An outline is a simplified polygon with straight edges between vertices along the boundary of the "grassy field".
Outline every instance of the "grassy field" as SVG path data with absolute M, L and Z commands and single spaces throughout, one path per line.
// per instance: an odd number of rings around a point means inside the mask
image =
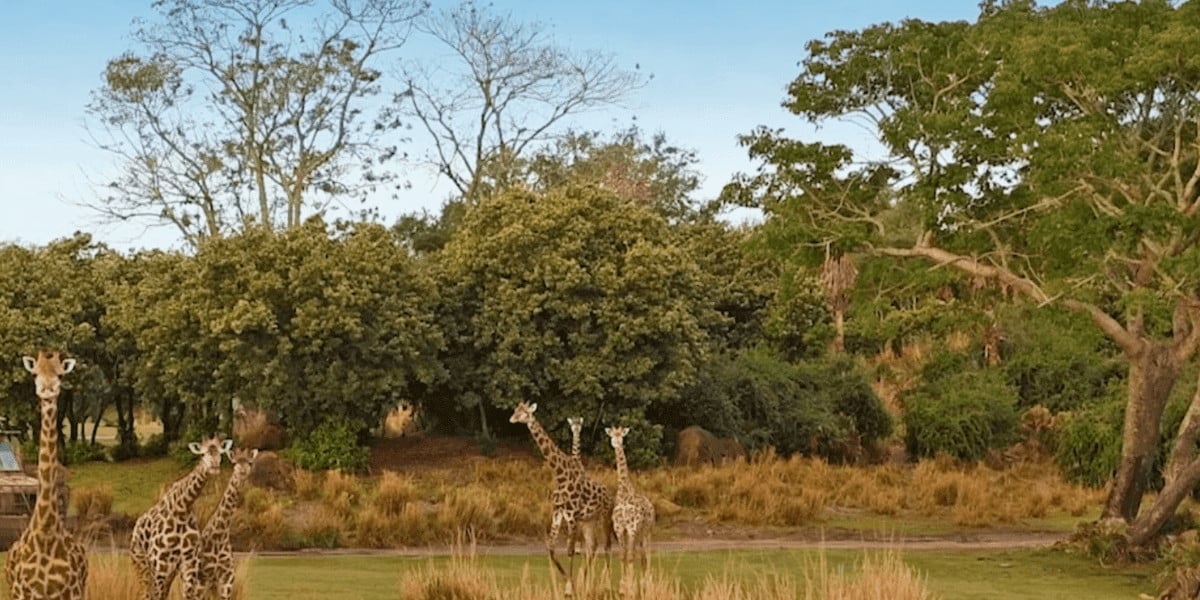
M 1154 586 L 1149 568 L 1124 569 L 1104 568 L 1084 558 L 1046 550 L 1003 552 L 907 552 L 901 558 L 927 580 L 928 587 L 938 598 L 972 600 L 1074 599 L 1085 589 L 1089 598 L 1097 600 L 1136 598 L 1140 592 L 1153 592 Z M 252 560 L 247 596 L 254 600 L 380 600 L 396 598 L 402 578 L 419 572 L 430 564 L 443 564 L 448 560 L 399 557 L 262 557 Z M 827 571 L 854 571 L 861 562 L 864 552 L 847 550 L 658 553 L 654 565 L 663 573 L 678 578 L 684 588 L 696 588 L 709 576 L 749 581 L 770 573 L 787 575 L 802 584 L 804 573 L 824 560 Z M 543 584 L 551 574 L 544 556 L 491 556 L 478 558 L 484 568 L 495 574 L 502 586 L 516 586 L 524 577 Z

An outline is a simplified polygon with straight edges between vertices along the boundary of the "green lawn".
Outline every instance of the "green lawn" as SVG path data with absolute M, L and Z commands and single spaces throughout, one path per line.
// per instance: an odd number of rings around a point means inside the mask
M 107 489 L 114 496 L 113 511 L 134 515 L 140 514 L 152 506 L 163 488 L 184 474 L 184 469 L 172 459 L 152 459 L 150 460 L 134 460 L 116 463 L 92 462 L 72 466 L 69 481 L 72 490 L 99 488 Z
M 1152 568 L 1104 568 L 1084 558 L 1047 550 L 1017 551 L 941 552 L 913 551 L 903 554 L 904 561 L 926 576 L 929 587 L 939 598 L 961 600 L 1075 599 L 1085 594 L 1090 600 L 1127 600 L 1153 591 Z M 249 597 L 253 600 L 395 600 L 401 577 L 430 563 L 446 560 L 399 557 L 261 557 L 254 560 L 250 571 Z M 686 587 L 696 585 L 709 575 L 751 579 L 765 572 L 782 572 L 798 579 L 820 558 L 817 550 L 780 551 L 661 553 L 655 556 L 656 567 L 679 577 Z M 494 571 L 502 584 L 519 582 L 526 569 L 539 582 L 550 576 L 545 556 L 497 556 L 481 558 L 482 565 Z M 826 564 L 830 570 L 854 569 L 863 554 L 859 551 L 826 550 Z

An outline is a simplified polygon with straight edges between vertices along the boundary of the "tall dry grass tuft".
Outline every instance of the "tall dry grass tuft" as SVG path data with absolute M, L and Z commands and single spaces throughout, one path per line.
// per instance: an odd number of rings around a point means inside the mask
M 690 592 L 678 578 L 653 569 L 639 577 L 632 588 L 621 593 L 609 572 L 602 568 L 595 569 L 589 576 L 578 578 L 574 596 L 580 600 L 603 600 L 626 597 L 660 600 L 878 600 L 933 600 L 923 577 L 913 571 L 894 553 L 864 554 L 860 569 L 847 571 L 830 567 L 823 551 L 796 576 L 790 573 L 769 572 L 755 573 L 751 577 L 730 575 L 744 570 L 733 564 L 728 564 L 722 576 L 710 576 Z M 473 552 L 459 553 L 444 563 L 431 562 L 422 570 L 401 581 L 401 597 L 410 600 L 465 600 L 470 599 L 555 600 L 561 597 L 558 582 L 550 584 L 534 583 L 528 565 L 519 583 L 506 587 L 501 586 L 494 574 L 482 567 Z
M 113 497 L 111 490 L 104 488 L 81 488 L 72 492 L 71 500 L 79 519 L 83 523 L 93 522 L 105 519 L 112 513 Z
M 141 587 L 133 568 L 126 557 L 115 553 L 90 553 L 89 557 L 88 600 L 129 600 L 142 597 Z M 242 559 L 237 562 L 233 600 L 243 600 L 247 599 L 246 586 L 250 571 L 250 561 Z M 183 600 L 178 580 L 169 596 L 170 600 Z

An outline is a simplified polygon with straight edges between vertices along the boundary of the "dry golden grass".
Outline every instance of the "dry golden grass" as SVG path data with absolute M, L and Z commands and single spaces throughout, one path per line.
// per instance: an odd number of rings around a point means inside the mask
M 1025 463 L 998 471 L 981 464 L 961 466 L 945 459 L 922 462 L 914 466 L 847 467 L 830 465 L 821 460 L 802 458 L 780 459 L 769 452 L 759 454 L 748 463 L 696 469 L 667 469 L 641 474 L 639 488 L 689 510 L 698 511 L 711 522 L 786 526 L 810 523 L 830 507 L 860 509 L 883 515 L 915 514 L 946 517 L 959 526 L 983 526 L 1013 523 L 1023 519 L 1041 518 L 1057 512 L 1078 516 L 1100 501 L 1103 492 L 1065 483 L 1051 463 Z
M 896 553 L 865 554 L 859 572 L 849 573 L 831 568 L 822 553 L 799 573 L 759 573 L 754 577 L 734 577 L 729 574 L 737 570 L 736 565 L 729 565 L 722 576 L 710 576 L 694 590 L 686 590 L 680 580 L 653 569 L 623 583 L 614 584 L 611 574 L 601 566 L 576 581 L 574 597 L 584 600 L 605 600 L 619 597 L 660 600 L 862 600 L 933 600 L 924 579 L 902 562 Z M 400 584 L 401 597 L 410 600 L 490 600 L 494 599 L 547 600 L 560 598 L 560 590 L 545 584 L 532 583 L 528 565 L 519 583 L 507 588 L 501 586 L 493 572 L 485 570 L 470 549 L 465 553 L 458 553 L 447 562 L 430 564 L 415 574 L 407 575 Z
M 908 465 L 861 467 L 831 465 L 821 460 L 796 457 L 784 460 L 767 451 L 747 462 L 695 468 L 671 468 L 633 473 L 637 487 L 651 498 L 665 527 L 678 520 L 761 527 L 793 527 L 820 523 L 830 509 L 845 509 L 901 518 L 911 515 L 965 527 L 996 526 L 1057 515 L 1080 516 L 1101 501 L 1102 492 L 1064 483 L 1051 462 L 1028 462 L 997 470 L 984 464 L 964 465 L 944 458 Z M 334 472 L 323 475 L 296 471 L 296 495 L 272 494 L 260 489 L 250 488 L 235 524 L 235 538 L 254 542 L 256 548 L 291 547 L 309 544 L 377 547 L 382 548 L 446 543 L 456 532 L 469 531 L 482 542 L 540 538 L 546 532 L 551 482 L 547 468 L 525 460 L 472 460 L 468 468 L 421 471 L 409 474 L 385 473 L 374 481 Z M 616 483 L 612 469 L 591 467 L 591 476 L 612 488 Z
M 72 504 L 81 522 L 86 523 L 101 520 L 112 514 L 113 498 L 112 492 L 106 488 L 83 488 L 72 491 L 71 498 Z

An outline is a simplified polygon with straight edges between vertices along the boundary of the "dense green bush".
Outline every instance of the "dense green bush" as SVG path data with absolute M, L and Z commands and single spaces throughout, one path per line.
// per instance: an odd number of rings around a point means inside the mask
M 1054 434 L 1054 458 L 1066 479 L 1074 483 L 1095 487 L 1102 487 L 1114 474 L 1120 459 L 1121 435 L 1124 410 L 1123 401 L 1117 398 L 1087 408 L 1064 414 Z
M 66 465 L 75 465 L 95 461 L 104 461 L 107 457 L 105 446 L 85 442 L 67 443 L 62 454 L 62 462 Z
M 285 451 L 288 458 L 301 468 L 311 470 L 320 470 L 339 469 L 349 472 L 361 472 L 366 470 L 370 454 L 369 449 L 359 445 L 357 430 L 348 423 L 334 421 L 320 425 L 308 436 L 297 439 L 290 448 Z
M 924 382 L 905 399 L 905 440 L 908 453 L 915 458 L 932 457 L 942 452 L 964 460 L 977 460 L 983 458 L 989 449 L 1003 447 L 1015 441 L 1018 427 L 1017 394 L 998 371 L 985 369 L 967 369 Z M 930 362 L 933 369 L 943 368 L 953 358 L 943 357 L 944 362 Z
M 871 444 L 891 434 L 892 419 L 871 388 L 865 375 L 852 359 L 844 357 L 793 364 L 766 350 L 753 350 L 718 357 L 706 366 L 698 384 L 688 391 L 678 413 L 663 416 L 674 426 L 699 425 L 720 436 L 735 436 L 750 448 L 775 447 L 780 454 L 815 454 L 835 459 L 843 458 L 845 445 L 852 437 L 862 444 Z
M 1021 406 L 1028 407 L 1041 404 L 1055 413 L 1079 409 L 1094 403 L 1103 396 L 1110 381 L 1120 377 L 1120 361 L 1113 356 L 1115 351 L 1101 332 L 1087 321 L 1087 317 L 1061 311 L 1031 309 L 1023 311 L 1013 319 L 1006 319 L 1004 328 L 1009 341 L 1002 348 L 1003 361 L 1001 367 L 1011 384 L 1017 388 Z

